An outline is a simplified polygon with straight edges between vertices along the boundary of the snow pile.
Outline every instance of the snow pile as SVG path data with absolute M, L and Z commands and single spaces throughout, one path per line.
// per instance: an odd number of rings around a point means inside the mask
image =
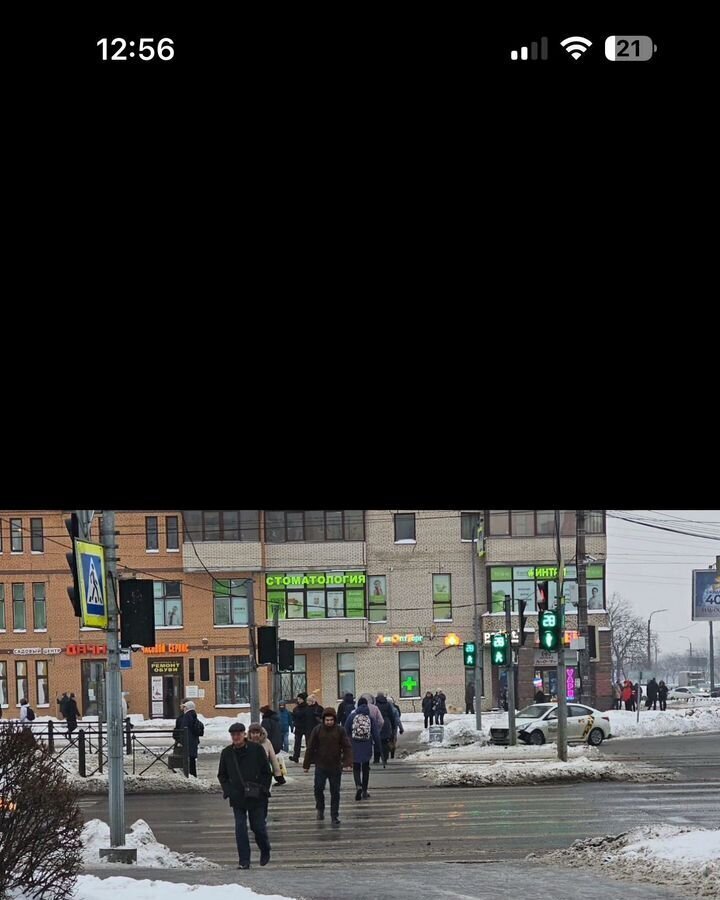
M 477 743 L 483 746 L 488 740 L 488 733 L 479 731 L 475 727 L 475 717 L 468 715 L 452 719 L 443 726 L 443 738 L 442 743 L 429 743 L 429 730 L 422 730 L 418 737 L 418 742 L 427 743 L 432 747 L 445 747 L 462 746 Z
M 145 820 L 139 818 L 131 827 L 130 833 L 126 835 L 126 847 L 137 848 L 137 866 L 156 868 L 186 868 L 195 869 L 220 868 L 220 866 L 204 858 L 191 853 L 185 854 L 176 853 L 157 841 L 151 829 Z M 109 863 L 99 857 L 99 849 L 110 847 L 110 830 L 108 824 L 98 819 L 93 819 L 85 824 L 82 834 L 83 850 L 83 860 L 86 865 L 125 865 Z
M 539 760 L 530 762 L 499 762 L 477 766 L 450 764 L 427 769 L 421 777 L 429 778 L 437 784 L 445 786 L 471 786 L 533 784 L 571 780 L 593 781 L 602 780 L 642 782 L 671 780 L 675 777 L 670 773 L 651 771 L 617 762 L 603 762 L 579 757 L 568 762 Z
M 144 793 L 193 792 L 214 793 L 222 791 L 217 780 L 212 781 L 202 778 L 188 777 L 162 766 L 156 765 L 144 775 L 138 775 L 126 774 L 124 778 L 125 793 Z M 108 794 L 108 774 L 105 772 L 84 778 L 74 773 L 68 773 L 67 778 L 81 794 Z
M 541 758 L 557 759 L 557 745 L 553 743 L 539 746 L 527 745 L 520 742 L 515 746 L 486 744 L 481 741 L 461 748 L 446 748 L 442 745 L 430 745 L 428 750 L 419 751 L 406 757 L 407 762 L 415 763 L 425 761 L 437 761 L 458 762 L 464 761 L 487 762 L 503 759 L 531 760 Z M 600 755 L 598 749 L 585 744 L 568 746 L 568 758 L 596 758 Z
M 78 878 L 76 889 L 73 900 L 157 900 L 161 898 L 165 900 L 294 900 L 277 894 L 258 894 L 248 888 L 238 884 L 231 884 L 212 886 L 187 884 L 145 879 L 137 880 L 126 877 L 113 877 L 102 879 L 84 874 Z M 9 900 L 27 900 L 27 894 L 12 893 Z
M 699 708 L 687 708 L 662 711 L 658 710 L 641 710 L 639 722 L 635 721 L 638 713 L 626 711 L 610 711 L 604 714 L 610 718 L 612 737 L 624 737 L 657 736 L 714 731 L 720 731 L 720 704 Z
M 659 825 L 639 827 L 618 835 L 608 835 L 576 841 L 567 849 L 528 855 L 528 859 L 555 866 L 559 863 L 572 867 L 598 870 L 612 876 L 665 885 L 682 885 L 688 892 L 700 897 L 720 897 L 720 830 L 711 830 L 690 826 Z

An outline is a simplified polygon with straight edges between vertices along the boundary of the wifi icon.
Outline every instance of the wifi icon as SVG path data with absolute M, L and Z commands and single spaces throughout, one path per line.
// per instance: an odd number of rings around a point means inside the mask
M 561 46 L 576 60 L 580 59 L 585 52 L 592 46 L 592 42 L 587 38 L 580 36 L 572 36 L 561 41 Z

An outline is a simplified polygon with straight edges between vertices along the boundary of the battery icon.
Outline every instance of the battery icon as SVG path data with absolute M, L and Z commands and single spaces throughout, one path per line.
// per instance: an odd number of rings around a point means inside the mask
M 605 39 L 605 57 L 611 61 L 646 61 L 651 59 L 657 47 L 649 36 L 625 35 L 611 35 Z

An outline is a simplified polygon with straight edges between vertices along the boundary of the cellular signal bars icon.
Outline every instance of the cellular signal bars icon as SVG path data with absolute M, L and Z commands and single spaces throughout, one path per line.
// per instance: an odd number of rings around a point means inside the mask
M 516 60 L 527 61 L 529 57 L 532 61 L 537 59 L 548 60 L 548 37 L 542 37 L 540 41 L 540 55 L 538 58 L 538 42 L 534 41 L 530 43 L 530 54 L 528 58 L 528 46 L 523 46 L 519 50 L 511 50 L 510 55 L 511 62 Z

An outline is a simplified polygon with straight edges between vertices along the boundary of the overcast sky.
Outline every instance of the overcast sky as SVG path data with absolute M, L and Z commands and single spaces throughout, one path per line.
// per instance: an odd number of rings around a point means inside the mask
M 610 512 L 654 521 L 661 525 L 689 531 L 711 532 L 718 536 L 716 540 L 688 536 L 619 520 L 607 515 L 607 598 L 616 592 L 629 600 L 635 612 L 646 620 L 653 609 L 669 610 L 652 616 L 652 630 L 658 632 L 660 653 L 689 651 L 688 637 L 692 644 L 694 653 L 701 648 L 708 649 L 708 622 L 691 622 L 692 569 L 708 569 L 720 552 L 720 510 L 611 510 Z M 715 651 L 717 655 L 720 640 L 720 625 L 714 625 Z

